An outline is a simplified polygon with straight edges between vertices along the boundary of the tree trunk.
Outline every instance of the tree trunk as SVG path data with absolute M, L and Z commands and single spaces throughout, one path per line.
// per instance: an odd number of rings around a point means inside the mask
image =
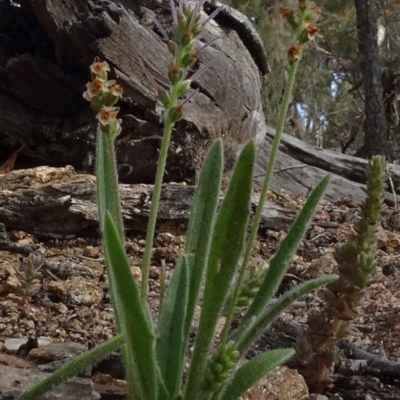
M 365 94 L 365 108 L 364 145 L 362 151 L 362 155 L 368 158 L 377 154 L 388 156 L 387 139 L 387 126 L 383 101 L 383 91 L 381 79 L 381 73 L 379 61 L 378 35 L 377 0 L 355 0 L 359 46 L 361 58 L 361 69 Z

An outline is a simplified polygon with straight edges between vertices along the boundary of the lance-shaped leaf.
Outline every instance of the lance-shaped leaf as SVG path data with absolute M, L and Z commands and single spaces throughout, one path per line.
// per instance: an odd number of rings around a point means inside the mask
M 148 400 L 156 400 L 158 383 L 156 377 L 157 376 L 154 346 L 155 340 L 152 328 L 143 305 L 140 299 L 139 291 L 130 269 L 129 263 L 122 244 L 116 227 L 111 217 L 110 213 L 106 212 L 104 223 L 104 235 L 105 253 L 107 258 L 108 266 L 112 269 L 120 301 L 121 322 L 126 338 L 126 346 L 129 362 L 125 366 L 128 381 L 134 385 L 135 390 L 141 398 Z
M 220 399 L 223 400 L 236 400 L 244 393 L 269 372 L 278 366 L 281 365 L 293 356 L 295 352 L 293 349 L 278 349 L 276 350 L 272 350 L 261 354 L 255 357 L 237 370 L 232 379 L 228 384 Z
M 250 328 L 245 333 L 238 342 L 238 349 L 243 354 L 246 350 L 269 325 L 275 318 L 300 297 L 321 286 L 325 285 L 338 279 L 338 275 L 328 275 L 313 279 L 298 285 L 285 293 L 278 298 L 257 321 L 252 323 Z M 232 336 L 231 340 L 235 340 L 236 336 L 236 331 Z
M 235 341 L 240 341 L 243 333 L 247 326 L 250 320 L 254 315 L 258 319 L 263 312 L 268 302 L 275 293 L 281 282 L 291 260 L 293 255 L 297 249 L 307 229 L 316 208 L 329 182 L 329 175 L 322 180 L 312 192 L 308 198 L 299 215 L 286 236 L 281 242 L 277 252 L 270 262 L 267 272 L 258 292 L 243 319 L 238 329 L 235 333 Z
M 72 362 L 65 365 L 47 378 L 29 389 L 20 396 L 17 400 L 33 400 L 38 398 L 58 385 L 86 370 L 89 366 L 99 362 L 109 354 L 123 345 L 124 341 L 124 335 L 121 334 L 101 344 L 77 357 Z
M 179 394 L 180 386 L 180 382 L 184 361 L 184 355 L 186 344 L 184 337 L 184 328 L 188 295 L 189 278 L 188 273 L 188 264 L 186 256 L 182 256 L 178 261 L 164 300 L 158 327 L 157 352 L 157 360 L 161 375 L 171 398 Z
M 216 217 L 216 212 L 219 198 L 223 167 L 223 155 L 222 140 L 217 138 L 212 145 L 204 162 L 199 178 L 191 207 L 185 250 L 188 259 L 190 286 L 185 329 L 185 338 L 188 338 L 204 271 L 208 258 L 213 229 Z
M 225 198 L 223 202 L 214 227 L 210 252 L 207 266 L 205 288 L 202 309 L 196 341 L 185 394 L 185 400 L 196 398 L 201 382 L 199 378 L 203 376 L 209 349 L 214 333 L 216 324 L 229 290 L 239 260 L 243 250 L 250 210 L 250 198 L 252 187 L 252 178 L 255 155 L 255 147 L 253 142 L 249 142 L 242 151 L 236 164 Z

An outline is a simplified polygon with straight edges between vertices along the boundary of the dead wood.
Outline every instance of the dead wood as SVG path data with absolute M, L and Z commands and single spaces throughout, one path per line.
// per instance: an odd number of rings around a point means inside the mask
M 33 367 L 21 369 L 13 366 L 0 364 L 0 388 L 1 386 L 0 400 L 10 400 L 15 399 L 25 390 L 48 377 L 49 373 L 42 372 Z M 95 400 L 100 398 L 100 394 L 94 391 L 92 386 L 92 382 L 90 378 L 73 378 L 66 383 L 57 387 L 52 391 L 41 397 L 43 399 L 49 399 L 61 398 L 67 400 L 74 400 L 78 399 L 87 400 Z
M 0 222 L 0 250 L 20 254 L 24 256 L 28 256 L 31 252 L 38 248 L 39 246 L 35 244 L 25 244 L 13 242 L 9 237 L 4 224 Z
M 88 67 L 96 56 L 109 61 L 113 67 L 112 77 L 117 77 L 124 89 L 124 96 L 120 105 L 123 122 L 123 131 L 117 142 L 120 180 L 125 183 L 153 183 L 162 129 L 161 120 L 162 111 L 157 103 L 154 90 L 145 79 L 138 60 L 143 60 L 159 84 L 165 85 L 169 54 L 152 21 L 155 15 L 170 34 L 172 21 L 168 1 L 143 0 L 134 2 L 123 0 L 113 3 L 102 1 L 96 3 L 77 0 L 49 3 L 42 1 L 24 0 L 21 7 L 15 7 L 6 2 L 0 2 L 0 22 L 7 34 L 0 41 L 0 64 L 2 75 L 0 86 L 0 106 L 3 111 L 0 118 L 0 161 L 5 161 L 22 142 L 27 145 L 15 163 L 17 168 L 45 165 L 60 167 L 71 164 L 79 171 L 92 171 L 94 162 L 95 124 L 94 115 L 81 96 L 89 76 Z M 259 145 L 267 131 L 268 135 L 260 150 L 256 172 L 259 185 L 270 153 L 273 129 L 266 127 L 260 96 L 262 77 L 269 69 L 259 37 L 245 17 L 227 7 L 215 21 L 209 24 L 203 42 L 222 34 L 221 39 L 201 53 L 200 61 L 194 71 L 212 59 L 214 64 L 194 85 L 201 91 L 185 109 L 184 119 L 178 123 L 173 134 L 167 168 L 166 181 L 179 181 L 194 182 L 206 150 L 213 139 L 223 136 L 225 144 L 226 170 L 230 170 L 243 143 L 253 138 Z M 313 147 L 284 134 L 272 187 L 291 194 L 307 194 L 327 172 L 333 174 L 327 193 L 328 200 L 350 195 L 360 201 L 364 196 L 362 186 L 366 161 L 361 159 Z M 395 187 L 400 185 L 400 171 L 398 166 L 390 165 Z M 209 1 L 204 11 L 210 14 L 216 5 Z M 393 204 L 393 200 L 388 193 L 387 200 Z
M 0 210 L 0 222 L 4 223 L 7 230 L 22 230 L 32 233 L 38 237 L 57 238 L 64 238 L 87 235 L 98 236 L 96 213 L 95 177 L 87 174 L 77 174 L 71 166 L 63 168 L 40 167 L 26 170 L 18 170 L 0 176 L 0 199 L 2 206 Z M 299 148 L 304 161 L 305 153 L 311 158 L 324 160 L 325 170 L 304 164 L 280 151 L 278 157 L 276 170 L 271 187 L 292 194 L 308 194 L 327 173 L 331 173 L 331 179 L 326 195 L 329 200 L 336 200 L 342 197 L 351 196 L 360 202 L 364 197 L 363 184 L 349 180 L 330 171 L 335 171 L 361 181 L 361 176 L 367 164 L 366 160 L 343 155 L 330 151 L 317 149 L 285 134 L 281 151 L 290 148 L 292 156 L 297 154 L 293 149 Z M 195 190 L 194 186 L 176 183 L 164 184 L 159 215 L 158 230 L 179 233 L 184 233 L 188 219 L 191 200 Z M 151 203 L 152 186 L 144 184 L 131 185 L 121 184 L 120 189 L 125 229 L 145 232 Z M 298 212 L 295 208 L 266 201 L 260 229 L 288 230 Z M 259 152 L 256 167 L 256 184 L 261 185 L 264 171 L 272 143 L 272 138 L 270 133 Z M 400 180 L 400 166 L 389 164 L 389 170 L 394 181 Z M 394 197 L 388 191 L 385 196 L 387 204 L 394 205 Z M 10 244 L 3 239 L 0 247 L 12 250 Z M 256 193 L 253 198 L 253 209 L 259 203 Z M 25 249 L 14 249 L 20 251 Z
M 336 342 L 337 347 L 342 350 L 346 360 L 342 361 L 338 364 L 338 372 L 342 375 L 372 375 L 384 379 L 388 378 L 400 380 L 400 362 L 388 360 L 361 349 L 354 344 L 341 340 Z M 257 347 L 265 348 L 265 344 L 272 349 L 293 347 L 297 337 L 302 333 L 305 327 L 295 321 L 287 319 L 283 317 L 279 317 L 274 320 L 271 327 L 264 332 L 259 340 L 260 341 L 250 353 L 253 357 L 257 352 Z M 293 357 L 287 365 L 302 371 L 304 365 L 297 357 Z M 363 363 L 356 363 L 351 360 L 366 361 Z
M 344 341 L 339 341 L 338 346 L 343 352 L 346 357 L 351 360 L 364 360 L 366 365 L 360 367 L 364 373 L 379 377 L 380 378 L 387 378 L 400 379 L 400 362 L 392 361 L 375 355 L 371 353 L 364 350 L 358 348 L 354 345 Z M 351 371 L 352 369 L 352 362 L 348 366 L 348 370 Z
M 4 223 L 7 230 L 21 230 L 31 233 L 40 238 L 69 238 L 77 236 L 99 236 L 95 190 L 95 177 L 91 175 L 76 174 L 72 167 L 60 168 L 39 167 L 34 169 L 22 170 L 17 170 L 5 175 L 0 176 L 0 222 Z M 167 231 L 171 233 L 184 233 L 188 222 L 190 204 L 195 190 L 194 186 L 175 183 L 171 183 L 163 186 L 158 221 L 158 231 Z M 135 185 L 120 184 L 120 190 L 121 202 L 125 228 L 129 230 L 145 232 L 150 211 L 152 191 L 152 185 L 139 184 Z M 297 211 L 294 207 L 286 207 L 266 201 L 260 229 L 286 230 L 293 221 Z M 254 195 L 254 209 L 259 198 Z
M 343 197 L 352 197 L 361 202 L 365 197 L 364 191 L 365 173 L 368 162 L 367 160 L 315 147 L 301 141 L 287 134 L 283 134 L 272 183 L 272 187 L 290 194 L 302 194 L 307 195 L 325 175 L 330 174 L 331 178 L 325 197 L 333 201 Z M 262 186 L 266 166 L 269 161 L 275 130 L 268 126 L 267 136 L 259 152 L 255 172 L 257 185 Z M 398 193 L 400 193 L 400 166 L 393 164 L 388 164 L 388 170 Z M 396 203 L 389 184 L 385 197 L 386 202 L 392 206 Z M 397 194 L 397 204 L 400 198 Z
M 126 396 L 126 385 L 116 385 L 112 381 L 107 383 L 95 382 L 89 377 L 70 378 L 67 382 L 56 387 L 39 398 L 46 400 L 52 400 L 61 398 L 64 400 L 75 400 L 77 399 L 86 400 L 111 399 L 116 400 L 123 400 Z M 1 386 L 0 400 L 10 400 L 17 399 L 24 391 L 48 377 L 50 373 L 39 371 L 38 368 L 32 365 L 27 368 L 20 368 L 10 365 L 4 365 L 0 364 L 0 388 Z
M 161 86 L 167 86 L 167 70 L 172 57 L 152 20 L 156 17 L 170 35 L 172 19 L 168 0 L 114 1 L 92 1 L 73 0 L 54 2 L 30 0 L 21 0 L 22 7 L 17 7 L 8 2 L 0 2 L 0 21 L 4 34 L 0 39 L 0 68 L 2 76 L 0 87 L 0 164 L 8 158 L 21 142 L 27 145 L 17 161 L 16 168 L 27 168 L 40 165 L 61 166 L 72 165 L 79 171 L 93 171 L 96 124 L 93 113 L 82 96 L 86 83 L 90 78 L 89 67 L 96 56 L 109 62 L 112 70 L 110 78 L 117 78 L 125 92 L 120 104 L 123 131 L 117 141 L 120 180 L 126 183 L 153 183 L 162 129 L 162 109 L 156 101 L 156 91 L 146 79 L 140 66 L 141 59 Z M 201 39 L 200 47 L 212 38 L 222 36 L 219 40 L 200 53 L 199 60 L 188 76 L 212 60 L 214 64 L 192 85 L 200 91 L 185 107 L 184 118 L 175 126 L 168 160 L 166 180 L 193 182 L 205 152 L 214 138 L 223 137 L 227 144 L 226 149 L 227 169 L 231 167 L 242 144 L 253 138 L 259 144 L 265 135 L 265 120 L 261 103 L 262 76 L 267 72 L 267 61 L 259 36 L 245 16 L 226 7 L 218 21 L 207 24 L 205 36 Z M 215 6 L 210 4 L 205 9 L 209 14 Z

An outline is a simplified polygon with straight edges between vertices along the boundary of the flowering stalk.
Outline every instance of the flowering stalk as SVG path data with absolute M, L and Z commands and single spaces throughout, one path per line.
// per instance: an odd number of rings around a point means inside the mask
M 96 177 L 98 214 L 100 229 L 102 234 L 110 293 L 114 309 L 117 332 L 121 334 L 127 333 L 124 324 L 123 308 L 116 275 L 116 270 L 111 261 L 107 244 L 105 240 L 105 216 L 108 212 L 118 232 L 118 241 L 124 244 L 124 231 L 119 192 L 115 146 L 115 140 L 121 131 L 121 120 L 117 118 L 119 108 L 114 106 L 122 96 L 123 90 L 114 80 L 108 80 L 109 65 L 106 61 L 100 62 L 97 57 L 91 66 L 92 80 L 86 85 L 87 89 L 83 96 L 89 102 L 92 109 L 97 112 L 96 116 L 98 120 L 96 148 Z M 125 365 L 129 372 L 130 358 L 126 346 L 122 346 L 122 353 Z
M 324 387 L 332 381 L 331 377 L 334 364 L 339 354 L 339 350 L 335 344 L 336 340 L 345 338 L 352 329 L 352 320 L 358 316 L 357 307 L 364 293 L 366 287 L 376 266 L 375 258 L 376 244 L 376 235 L 382 215 L 386 175 L 386 163 L 383 156 L 374 156 L 369 163 L 367 177 L 366 199 L 361 206 L 361 218 L 355 227 L 357 234 L 346 243 L 337 247 L 334 255 L 339 267 L 339 279 L 326 287 L 324 295 L 326 306 L 321 310 L 313 310 L 308 317 L 306 332 L 297 339 L 296 348 L 297 353 L 307 365 L 307 378 L 315 393 L 320 393 Z
M 249 264 L 262 215 L 264 203 L 270 184 L 273 174 L 276 159 L 289 105 L 299 61 L 302 57 L 303 50 L 306 43 L 314 38 L 319 31 L 319 29 L 315 27 L 314 22 L 319 18 L 320 9 L 314 6 L 310 6 L 308 1 L 304 0 L 298 0 L 299 6 L 297 10 L 285 7 L 281 7 L 279 11 L 287 20 L 295 32 L 296 39 L 288 51 L 288 59 L 290 67 L 282 104 L 270 157 L 266 172 L 266 175 L 260 195 L 258 206 L 255 215 L 254 220 L 247 244 L 245 253 L 233 296 L 227 314 L 226 321 L 221 336 L 224 342 L 227 338 L 230 326 L 240 294 L 247 268 Z
M 207 392 L 214 392 L 215 399 L 228 381 L 240 357 L 240 354 L 234 342 L 231 341 L 221 345 L 214 353 L 208 361 L 207 367 L 203 383 L 203 390 Z
M 173 58 L 169 66 L 168 76 L 170 84 L 168 91 L 158 85 L 142 62 L 142 67 L 146 75 L 157 91 L 158 98 L 165 108 L 164 115 L 164 128 L 156 174 L 146 237 L 146 242 L 142 272 L 141 298 L 143 302 L 147 300 L 148 288 L 148 281 L 157 215 L 169 145 L 174 124 L 181 119 L 184 105 L 192 96 L 187 97 L 183 102 L 179 100 L 189 93 L 191 82 L 210 65 L 207 65 L 187 80 L 187 69 L 197 61 L 199 52 L 212 43 L 208 43 L 199 50 L 195 50 L 196 38 L 203 30 L 205 24 L 200 22 L 200 12 L 205 0 L 199 0 L 193 10 L 188 7 L 185 2 L 180 1 L 178 9 L 172 0 L 170 3 L 173 19 L 175 41 L 171 40 L 157 20 L 155 22 L 164 39 Z
M 87 89 L 82 96 L 89 102 L 92 109 L 97 112 L 96 118 L 98 119 L 96 155 L 97 197 L 98 209 L 100 228 L 103 234 L 103 229 L 104 219 L 106 211 L 110 212 L 119 232 L 120 240 L 123 241 L 124 237 L 123 225 L 118 186 L 118 182 L 115 153 L 114 141 L 121 131 L 121 120 L 117 118 L 119 108 L 113 107 L 122 96 L 123 90 L 114 80 L 108 80 L 109 65 L 106 61 L 100 62 L 97 57 L 91 66 L 92 80 L 86 85 Z M 118 297 L 112 271 L 107 264 L 109 275 L 109 283 L 111 295 L 115 308 L 116 320 L 119 333 L 121 333 L 121 327 L 119 322 Z

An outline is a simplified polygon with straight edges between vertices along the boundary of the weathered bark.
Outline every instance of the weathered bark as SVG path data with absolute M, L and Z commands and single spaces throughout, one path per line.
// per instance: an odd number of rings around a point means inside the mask
M 78 236 L 98 236 L 97 212 L 95 198 L 95 178 L 91 175 L 76 174 L 72 167 L 60 168 L 39 167 L 31 170 L 17 170 L 0 176 L 0 223 L 4 224 L 7 230 L 24 230 L 40 237 L 64 238 Z M 272 189 L 284 190 L 289 194 L 308 194 L 328 172 L 332 175 L 326 195 L 329 200 L 335 200 L 348 195 L 360 201 L 365 197 L 363 174 L 367 161 L 338 153 L 314 148 L 288 135 L 284 135 L 281 150 L 278 155 L 277 170 L 273 178 Z M 194 186 L 170 183 L 163 187 L 158 224 L 158 230 L 174 233 L 184 233 L 189 218 L 189 209 L 194 192 Z M 144 184 L 120 184 L 120 191 L 124 223 L 127 230 L 146 231 L 153 186 Z M 287 230 L 293 222 L 298 210 L 292 207 L 266 202 L 260 229 Z M 260 185 L 273 138 L 273 131 L 270 127 L 268 136 L 259 152 L 256 168 L 256 185 Z M 389 170 L 395 183 L 400 181 L 400 167 L 389 163 Z M 13 251 L 22 251 L 13 245 L 0 235 L 0 247 Z M 393 193 L 386 192 L 386 203 L 394 204 Z M 303 163 L 306 161 L 311 164 L 323 164 L 324 170 Z M 253 196 L 253 208 L 258 202 L 258 196 Z M 299 161 L 290 156 L 298 157 Z
M 357 23 L 359 47 L 361 58 L 361 69 L 365 94 L 365 107 L 364 144 L 363 149 L 364 155 L 368 158 L 377 154 L 384 155 L 388 155 L 387 141 L 388 135 L 383 99 L 383 90 L 381 78 L 381 71 L 379 62 L 377 4 L 378 0 L 355 0 L 357 16 Z
M 340 374 L 347 376 L 351 374 L 364 375 L 372 375 L 383 379 L 388 378 L 397 379 L 400 373 L 400 363 L 395 361 L 384 359 L 364 350 L 360 349 L 355 345 L 344 340 L 337 340 L 336 344 L 344 353 L 346 359 L 341 361 Z M 255 350 L 250 350 L 250 355 L 253 356 L 257 354 L 257 346 L 263 349 L 268 348 L 286 348 L 293 347 L 298 336 L 306 329 L 306 325 L 299 324 L 295 321 L 279 316 L 272 322 L 271 327 L 264 332 L 261 336 L 258 343 L 254 346 Z M 296 355 L 285 364 L 300 371 L 304 370 L 304 365 Z M 350 360 L 365 360 L 364 366 L 359 364 L 357 372 Z
M 171 32 L 172 19 L 168 0 L 102 1 L 95 2 L 76 0 L 61 1 L 35 0 L 21 0 L 22 7 L 15 7 L 4 1 L 0 2 L 0 24 L 4 33 L 0 39 L 0 68 L 2 76 L 0 83 L 0 166 L 22 141 L 27 146 L 17 160 L 16 168 L 24 168 L 42 165 L 58 166 L 72 165 L 79 171 L 93 171 L 96 124 L 94 114 L 82 97 L 89 74 L 89 67 L 96 55 L 111 65 L 111 78 L 117 78 L 125 91 L 120 105 L 123 130 L 117 141 L 120 179 L 124 182 L 151 183 L 154 179 L 162 128 L 161 120 L 162 110 L 156 100 L 156 93 L 144 76 L 138 60 L 143 60 L 159 84 L 167 85 L 166 71 L 171 58 L 166 46 L 154 28 L 153 17 L 157 17 L 167 32 Z M 225 10 L 218 22 L 207 23 L 206 32 L 199 46 L 216 36 L 223 37 L 200 53 L 198 65 L 194 65 L 193 72 L 213 59 L 213 64 L 194 84 L 200 91 L 185 108 L 184 117 L 177 125 L 172 138 L 166 176 L 167 180 L 194 182 L 195 176 L 206 150 L 213 139 L 222 136 L 227 143 L 226 156 L 230 167 L 243 143 L 254 138 L 259 144 L 266 133 L 260 93 L 263 75 L 267 72 L 267 63 L 259 37 L 243 15 L 241 23 L 238 17 Z
M 0 210 L 0 222 L 4 223 L 7 230 L 22 230 L 32 233 L 37 237 L 58 238 L 65 238 L 79 236 L 99 236 L 95 190 L 95 178 L 91 175 L 80 175 L 75 173 L 72 167 L 58 169 L 43 167 L 32 169 L 14 171 L 6 175 L 0 176 Z M 168 184 L 163 187 L 158 218 L 158 231 L 166 231 L 176 234 L 184 234 L 188 221 L 190 204 L 194 193 L 194 186 L 178 184 Z M 120 189 L 122 212 L 124 219 L 125 228 L 129 230 L 145 232 L 150 211 L 152 191 L 152 185 L 140 184 L 135 185 L 121 184 Z M 294 220 L 297 210 L 293 208 L 280 206 L 267 201 L 265 205 L 261 229 L 286 230 Z M 253 200 L 254 205 L 258 200 L 256 195 Z
M 350 196 L 360 201 L 365 198 L 364 185 L 366 180 L 365 173 L 368 161 L 364 159 L 314 147 L 286 134 L 283 134 L 272 183 L 273 188 L 282 190 L 290 194 L 302 194 L 307 195 L 325 175 L 330 174 L 331 178 L 325 197 L 330 200 L 337 200 L 338 198 Z M 255 168 L 256 182 L 258 186 L 262 185 L 266 166 L 270 156 L 275 130 L 267 126 L 267 137 L 259 150 L 257 163 Z M 400 166 L 393 164 L 388 164 L 388 170 L 395 187 L 399 190 L 400 178 Z M 388 186 L 385 198 L 388 204 L 393 205 L 396 200 L 391 193 L 392 188 Z

